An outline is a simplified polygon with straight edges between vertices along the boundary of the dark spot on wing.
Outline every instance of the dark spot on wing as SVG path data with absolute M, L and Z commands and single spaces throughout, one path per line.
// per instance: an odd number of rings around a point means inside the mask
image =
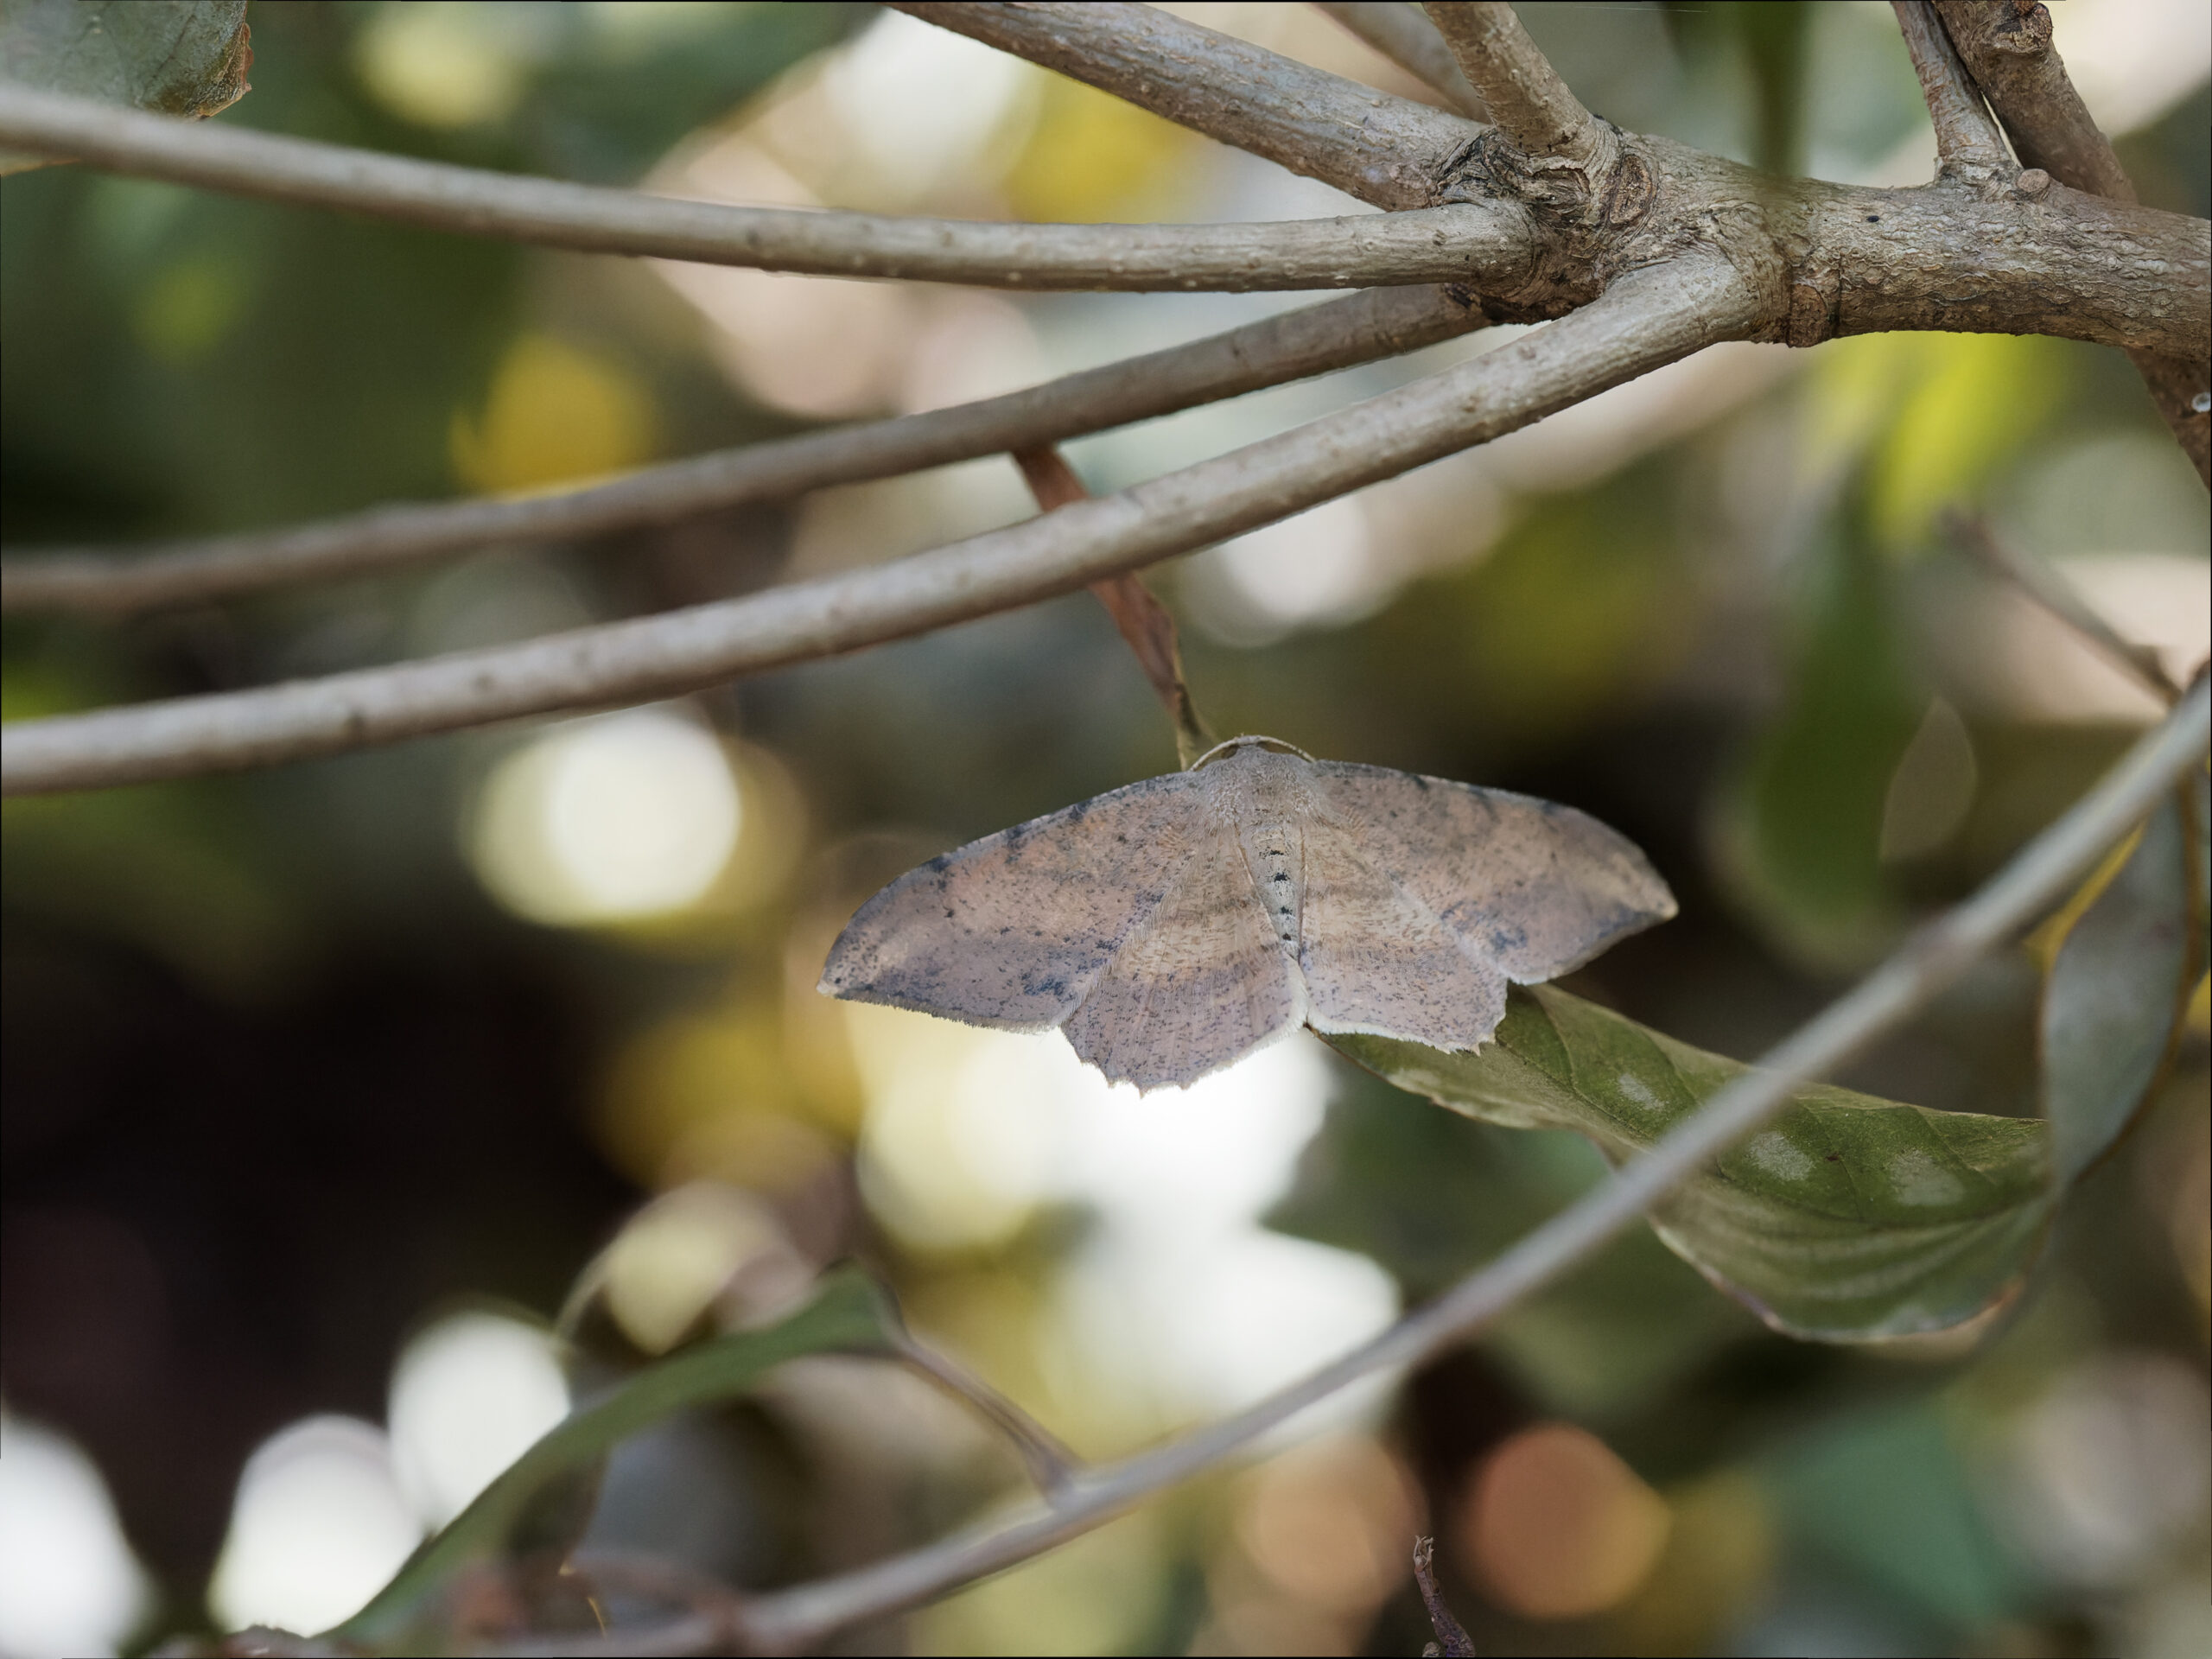
M 1516 926 L 1493 926 L 1490 931 L 1490 940 L 1492 949 L 1501 952 L 1522 947 L 1527 944 L 1528 937 L 1525 928 Z
M 1287 874 L 1279 872 L 1271 878 L 1274 883 L 1287 883 L 1290 879 Z
M 1833 1162 L 1841 1161 L 1840 1154 L 1832 1152 L 1825 1155 L 1825 1161 Z

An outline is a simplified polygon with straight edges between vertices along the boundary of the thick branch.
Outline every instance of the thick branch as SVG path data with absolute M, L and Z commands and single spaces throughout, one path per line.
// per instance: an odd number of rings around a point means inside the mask
M 1510 6 L 1499 0 L 1443 0 L 1424 7 L 1500 130 L 1531 156 L 1556 156 L 1586 170 L 1599 160 L 1604 145 L 1601 128 L 1532 41 Z
M 1435 287 L 1372 289 L 979 403 L 793 437 L 649 467 L 613 480 L 530 498 L 400 505 L 282 529 L 124 549 L 37 552 L 0 562 L 0 612 L 121 612 L 246 592 L 270 586 L 399 569 L 494 543 L 541 541 L 666 523 L 747 502 L 796 496 L 829 485 L 888 477 L 1099 430 L 1421 347 L 1484 326 L 1484 316 Z
M 906 3 L 894 8 L 1056 70 L 1226 143 L 1259 155 L 1388 210 L 1426 207 L 1439 200 L 1439 183 L 1476 129 L 1460 118 L 1324 72 L 1146 5 L 1088 0 L 1082 3 Z
M 2051 41 L 2051 21 L 2046 8 L 2030 0 L 1936 0 L 1949 37 L 1993 106 L 2023 163 L 2080 191 L 2130 203 L 2137 198 L 2115 153 L 2075 90 Z M 2208 485 L 2212 486 L 2212 364 L 2201 351 L 2174 355 L 2133 349 L 2129 353 L 2163 416 Z
M 1405 0 L 1315 0 L 1316 7 L 1386 58 L 1446 99 L 1453 109 L 1476 121 L 1488 121 L 1488 111 L 1434 26 Z
M 140 111 L 15 86 L 0 86 L 0 146 L 79 160 L 103 168 L 262 199 L 352 211 L 423 227 L 588 252 L 635 255 L 808 274 L 919 280 L 1031 289 L 1276 290 L 1461 281 L 1522 271 L 1529 254 L 1520 215 L 1467 202 L 1410 213 L 1256 225 L 1156 226 L 1000 224 L 702 203 L 540 178 L 484 171 Z M 1406 100 L 1393 100 L 1441 123 L 1455 118 Z
M 1123 1461 L 1084 1471 L 1061 1499 L 988 1530 L 973 1529 L 840 1576 L 756 1598 L 745 1610 L 742 1630 L 752 1652 L 801 1652 L 852 1624 L 895 1613 L 1053 1548 L 1162 1490 L 1219 1465 L 1305 1409 L 1363 1378 L 1417 1364 L 1478 1332 L 1521 1300 L 1559 1279 L 1630 1226 L 1656 1202 L 1782 1109 L 1798 1084 L 1831 1073 L 1913 1015 L 1981 957 L 2013 938 L 2067 893 L 2101 855 L 2155 805 L 2178 777 L 2202 765 L 2212 722 L 2211 686 L 2201 679 L 2183 703 L 2133 747 L 2094 790 L 1967 900 L 1920 931 L 1876 971 L 1774 1050 L 1661 1141 L 1437 1299 L 1362 1347 L 1243 1412 Z M 620 1632 L 560 1649 L 575 1655 L 626 1652 Z
M 2008 167 L 2002 137 L 1965 65 L 1961 60 L 1932 6 L 1924 0 L 1891 0 L 1915 68 L 1936 137 L 1941 175 L 1985 178 Z
M 12 724 L 0 749 L 0 791 L 29 793 L 101 786 L 282 762 L 525 715 L 662 697 L 766 669 L 896 639 L 1033 602 L 1252 528 L 1503 434 L 1758 324 L 1758 303 L 1729 265 L 1699 257 L 1635 274 L 1586 309 L 1480 358 L 1296 429 L 1134 487 L 893 563 L 716 604 L 563 633 L 514 645 L 251 690 Z

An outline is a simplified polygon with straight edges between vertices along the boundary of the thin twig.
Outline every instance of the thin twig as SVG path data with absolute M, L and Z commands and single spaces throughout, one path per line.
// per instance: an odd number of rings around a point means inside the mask
M 1011 1400 L 947 1357 L 924 1345 L 903 1331 L 893 1340 L 900 1357 L 912 1368 L 969 1404 L 1013 1442 L 1033 1484 L 1046 1498 L 1055 1502 L 1069 1491 L 1084 1467 L 1083 1460 L 1056 1436 Z
M 2170 675 L 2156 650 L 2126 640 L 2084 601 L 2074 585 L 2044 563 L 1999 539 L 1980 516 L 1954 512 L 1944 514 L 1942 525 L 1951 540 L 1996 576 L 2014 586 L 2171 708 L 2184 689 Z
M 2109 141 L 2097 127 L 2075 89 L 2052 41 L 2051 19 L 2045 6 L 2025 0 L 1936 0 L 1948 35 L 1993 106 L 2024 166 L 2074 189 L 2111 200 L 2134 202 L 2137 194 Z M 2212 365 L 2202 353 L 2164 353 L 2132 347 L 2128 352 L 2160 412 L 2208 486 L 2212 486 Z M 2022 175 L 2021 187 L 2031 184 L 2031 175 Z
M 1451 106 L 1471 119 L 1487 122 L 1489 117 L 1481 98 L 1459 67 L 1441 35 L 1421 12 L 1404 0 L 1315 0 L 1316 7 L 1399 67 L 1446 99 Z
M 1524 267 L 1528 251 L 1519 220 L 1479 203 L 1459 203 L 1405 213 L 1253 225 L 1037 225 L 978 223 L 840 212 L 736 207 L 469 168 L 210 123 L 197 123 L 12 85 L 0 86 L 0 146 L 82 161 L 110 170 L 289 203 L 351 211 L 424 227 L 570 250 L 852 277 L 899 278 L 1025 289 L 1289 290 L 1485 279 Z
M 1599 124 L 1544 57 L 1510 5 L 1499 0 L 1443 0 L 1425 8 L 1499 130 L 1531 156 L 1556 156 L 1585 169 L 1598 162 L 1605 146 Z
M 894 8 L 1068 75 L 1209 137 L 1260 156 L 1385 209 L 1422 207 L 1435 200 L 1435 176 L 1478 130 L 1456 115 L 1332 74 L 1149 6 L 1105 0 L 1034 0 L 1030 3 L 907 3 L 899 0 Z
M 2010 164 L 2001 135 L 1968 71 L 1954 48 L 1933 6 L 1922 0 L 1891 0 L 1892 7 L 1916 70 L 1937 142 L 1939 175 L 1984 179 Z
M 1437 1655 L 1441 1659 L 1470 1659 L 1477 1653 L 1473 1643 L 1445 1600 L 1433 1571 L 1434 1540 L 1425 1535 L 1416 1539 L 1413 1552 L 1413 1564 L 1416 1584 L 1437 1638 L 1424 1648 L 1424 1656 Z
M 911 416 L 803 435 L 641 469 L 620 479 L 532 497 L 399 505 L 280 529 L 130 548 L 30 551 L 0 561 L 0 613 L 62 610 L 110 613 L 210 599 L 289 583 L 393 570 L 495 543 L 540 542 L 669 522 L 749 502 L 796 496 L 828 485 L 889 477 L 1005 451 L 1022 443 L 1054 442 L 1430 345 L 1484 326 L 1484 316 L 1438 287 L 1370 289 L 997 397 Z
M 743 1616 L 749 1648 L 775 1654 L 802 1651 L 858 1623 L 890 1615 L 1046 1552 L 1160 1491 L 1220 1465 L 1275 1427 L 1359 1380 L 1417 1364 L 1476 1333 L 1527 1297 L 1557 1281 L 1634 1223 L 1655 1203 L 1784 1107 L 1799 1084 L 1834 1071 L 1904 1022 L 1988 952 L 2014 938 L 2052 906 L 2191 768 L 2202 765 L 2212 724 L 2212 683 L 2200 678 L 2183 702 L 2133 747 L 2085 798 L 2037 836 L 1973 896 L 1919 931 L 1875 971 L 1729 1084 L 1666 1137 L 1437 1299 L 1358 1349 L 1242 1412 L 1126 1459 L 1088 1470 L 1058 1503 L 1035 1507 L 1012 1522 L 960 1533 L 867 1567 L 755 1599 Z M 562 1651 L 597 1656 L 626 1650 L 620 1641 L 581 1642 Z
M 1187 769 L 1214 744 L 1211 732 L 1198 713 L 1185 676 L 1174 618 L 1134 572 L 1123 572 L 1090 584 L 1090 590 L 1107 610 L 1173 722 L 1179 762 Z M 1092 498 L 1057 448 L 1046 446 L 1017 451 L 1013 457 L 1042 510 L 1047 512 Z
M 1758 325 L 1762 300 L 1730 264 L 1694 256 L 1626 276 L 1596 303 L 1483 356 L 1297 429 L 1128 489 L 889 564 L 671 613 L 571 631 L 514 645 L 267 688 L 10 724 L 0 753 L 0 792 L 35 794 L 274 764 L 535 714 L 651 700 L 772 668 L 896 639 L 1031 603 L 1253 528 L 1490 439 Z

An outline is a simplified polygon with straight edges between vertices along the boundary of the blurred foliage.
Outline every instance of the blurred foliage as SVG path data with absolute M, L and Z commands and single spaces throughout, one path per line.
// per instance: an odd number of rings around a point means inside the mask
M 1172 736 L 1103 615 L 1084 596 L 701 696 L 745 812 L 724 872 L 677 912 L 560 926 L 524 920 L 469 862 L 512 734 L 491 732 L 243 778 L 9 804 L 2 814 L 9 1408 L 62 1427 L 91 1450 L 164 1598 L 145 1635 L 196 1630 L 233 1480 L 257 1443 L 310 1411 L 381 1417 L 391 1357 L 429 1308 L 486 1294 L 550 1314 L 575 1289 L 578 1386 L 634 1402 L 665 1364 L 718 1380 L 609 1456 L 590 1536 L 760 1587 L 883 1555 L 983 1512 L 1020 1479 L 1006 1451 L 914 1377 L 827 1359 L 729 1403 L 790 1281 L 847 1254 L 869 1257 L 924 1333 L 1087 1450 L 1136 1445 L 1178 1416 L 1076 1340 L 1129 1243 L 1089 1200 L 1046 1195 L 988 1244 L 909 1251 L 869 1212 L 853 1160 L 879 1097 L 842 1012 L 811 991 L 829 938 L 868 891 L 939 849 L 1172 765 Z M 2027 954 L 1991 962 L 1837 1082 L 1924 1129 L 1950 1109 L 2029 1162 L 2047 1114 L 2078 1181 L 2018 1299 L 1957 1331 L 1856 1350 L 1785 1340 L 1643 1229 L 1329 1431 L 1333 1459 L 1224 1473 L 897 1627 L 854 1633 L 855 1651 L 1408 1651 L 1429 1635 L 1404 1580 L 1402 1533 L 1434 1532 L 1451 1595 L 1484 1651 L 2201 1652 L 2202 1505 L 2158 1509 L 2157 1471 L 2191 1468 L 2212 1298 L 2202 935 L 2175 929 L 2177 892 L 2204 891 L 2202 791 L 2113 861 Z M 1920 918 L 1967 893 L 2091 784 L 2145 718 L 1936 541 L 1936 515 L 1964 505 L 2086 586 L 2148 558 L 2153 621 L 2188 620 L 2211 534 L 2202 491 L 2118 355 L 2069 342 L 1928 334 L 1833 341 L 1580 438 L 1566 414 L 1368 518 L 1381 580 L 1359 605 L 1251 649 L 1188 620 L 1192 684 L 1221 728 L 1573 802 L 1647 848 L 1684 910 L 1548 994 L 1584 1030 L 1544 1077 L 1611 1135 L 1622 1074 L 1697 1091 L 1789 1030 Z M 792 429 L 725 369 L 718 324 L 648 271 L 48 167 L 0 189 L 0 507 L 8 545 L 160 538 L 599 474 Z M 846 5 L 498 5 L 265 6 L 252 12 L 253 88 L 225 121 L 472 165 L 630 183 L 781 108 L 804 110 L 828 181 L 859 156 L 817 73 L 876 15 Z M 830 540 L 856 560 L 1026 512 L 1011 470 L 982 465 L 885 495 L 865 546 L 810 501 L 116 625 L 6 620 L 6 718 L 328 671 L 745 592 Z M 1529 5 L 1529 28 L 1572 83 L 1608 118 L 1785 170 L 1889 177 L 1929 135 L 1886 7 Z M 1354 1252 L 1412 1303 L 1496 1254 L 1600 1177 L 1605 1159 L 1576 1133 L 1472 1122 L 1332 1062 L 1326 1111 L 1267 1217 L 1282 1250 Z M 1077 219 L 1269 218 L 1341 205 L 1042 71 L 1015 86 L 958 184 L 898 210 Z M 1609 1607 L 1555 1620 L 1513 1612 L 1476 1542 L 1477 1490 L 1501 1449 L 1564 1421 L 1601 1438 L 1669 1523 L 1655 1566 Z M 985 336 L 932 299 L 899 326 L 925 338 L 875 378 L 948 400 L 1246 321 L 1256 304 L 1160 296 L 1008 301 Z M 1383 367 L 1246 400 L 1100 463 L 1138 477 L 1394 383 Z M 2205 215 L 2211 147 L 2203 88 L 2118 143 L 2145 201 Z M 1211 16 L 1344 73 L 1382 73 L 1308 8 L 1243 7 Z M 565 1540 L 584 1500 L 552 1482 L 532 1523 Z M 1174 1320 L 1141 1305 L 1116 1341 L 1167 1343 Z M 911 107 L 958 117 L 951 59 Z M 1211 1243 L 1165 1276 L 1203 1280 Z

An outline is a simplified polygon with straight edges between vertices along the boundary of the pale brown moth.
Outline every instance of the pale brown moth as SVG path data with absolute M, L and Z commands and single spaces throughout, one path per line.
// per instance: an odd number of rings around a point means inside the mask
M 1580 810 L 1516 794 L 1363 765 L 1316 760 L 1279 740 L 1246 735 L 1217 746 L 1187 770 L 1145 780 L 997 832 L 909 871 L 865 903 L 833 945 L 819 985 L 825 993 L 1008 1030 L 1062 1029 L 1082 1059 L 1141 1089 L 1190 1084 L 1305 1023 L 1323 1033 L 1378 1034 L 1459 1052 L 1480 1047 L 1503 1017 L 1507 982 L 1541 982 L 1581 965 L 1619 938 L 1674 915 L 1674 897 L 1636 846 Z

